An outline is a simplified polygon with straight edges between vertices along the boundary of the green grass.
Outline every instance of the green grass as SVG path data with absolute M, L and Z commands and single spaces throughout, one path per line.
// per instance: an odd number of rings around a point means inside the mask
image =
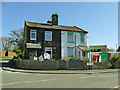
M 12 59 L 13 57 L 4 56 L 0 56 L 0 59 Z

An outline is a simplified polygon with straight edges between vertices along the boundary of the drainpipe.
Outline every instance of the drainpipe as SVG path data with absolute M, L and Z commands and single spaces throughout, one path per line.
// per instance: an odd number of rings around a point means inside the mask
M 90 57 L 90 63 L 91 61 L 91 51 L 88 53 L 90 54 L 89 59 Z
M 75 33 L 75 58 L 77 56 L 76 53 L 76 30 Z

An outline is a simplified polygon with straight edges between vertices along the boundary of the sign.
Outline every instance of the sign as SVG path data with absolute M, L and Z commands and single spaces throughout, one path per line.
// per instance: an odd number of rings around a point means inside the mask
M 93 65 L 93 62 L 88 62 L 87 65 Z

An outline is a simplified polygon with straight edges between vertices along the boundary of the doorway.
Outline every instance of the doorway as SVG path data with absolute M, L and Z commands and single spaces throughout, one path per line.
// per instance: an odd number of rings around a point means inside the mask
M 37 51 L 30 51 L 29 54 L 29 59 L 32 60 L 33 60 L 33 56 L 36 56 L 37 58 Z
M 45 53 L 47 53 L 51 56 L 49 57 L 52 58 L 52 47 L 45 47 Z

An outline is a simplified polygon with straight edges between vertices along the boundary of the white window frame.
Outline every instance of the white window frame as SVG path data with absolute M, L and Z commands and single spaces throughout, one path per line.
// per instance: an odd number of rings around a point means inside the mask
M 67 42 L 74 42 L 74 33 L 68 33 L 67 34 Z M 68 37 L 70 35 L 68 34 L 72 34 L 72 40 L 70 41 Z
M 36 30 L 30 30 L 30 40 L 36 40 L 36 34 Z M 35 38 L 32 38 L 32 33 L 35 33 Z M 34 31 L 35 31 L 35 32 L 31 32 Z
M 45 31 L 45 42 L 46 41 L 52 41 L 52 36 L 52 31 Z M 47 38 L 46 34 L 49 32 L 51 36 L 50 37 L 51 39 L 49 40 L 47 40 Z
M 81 34 L 80 33 L 80 37 L 81 43 L 85 43 L 85 34 Z M 82 39 L 84 39 L 84 42 L 82 42 Z M 83 35 L 83 37 L 81 36 Z

